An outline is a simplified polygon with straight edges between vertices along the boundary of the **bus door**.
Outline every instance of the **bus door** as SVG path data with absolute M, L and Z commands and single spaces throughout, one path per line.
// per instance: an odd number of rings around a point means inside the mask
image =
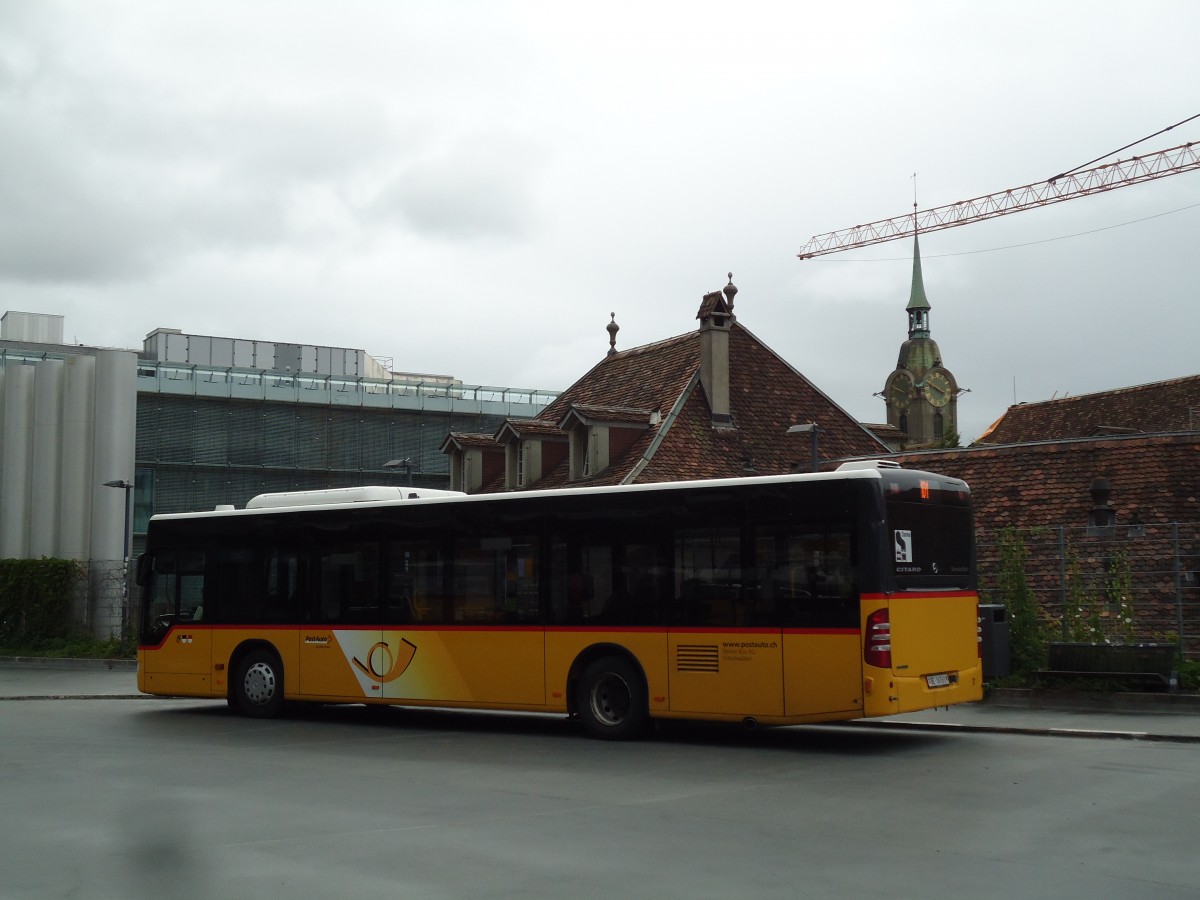
M 146 573 L 139 672 L 139 688 L 156 693 L 201 696 L 209 694 L 211 689 L 211 632 L 204 623 L 206 553 L 198 549 L 163 549 L 153 554 Z
M 447 688 L 445 647 L 439 635 L 440 627 L 452 620 L 452 607 L 446 594 L 447 560 L 444 540 L 409 537 L 385 544 L 386 570 L 383 597 L 384 635 L 373 670 L 380 680 L 383 697 L 394 700 L 436 700 L 445 695 L 462 696 L 461 685 Z M 436 671 L 441 677 L 431 677 Z
M 756 532 L 756 557 L 760 562 L 759 603 L 782 626 L 784 714 L 789 717 L 862 710 L 862 674 L 857 569 L 852 530 L 848 524 L 794 522 L 760 527 Z
M 299 637 L 300 693 L 306 697 L 353 698 L 382 698 L 382 685 L 389 668 L 378 607 L 380 588 L 379 541 L 358 540 L 351 536 L 327 535 L 318 528 L 313 530 L 318 539 L 310 543 L 307 600 L 307 622 L 301 627 Z
M 747 565 L 740 524 L 690 524 L 675 531 L 675 592 L 668 639 L 670 703 L 672 712 L 746 716 L 780 716 L 784 710 L 782 634 L 777 619 L 764 608 L 753 565 Z

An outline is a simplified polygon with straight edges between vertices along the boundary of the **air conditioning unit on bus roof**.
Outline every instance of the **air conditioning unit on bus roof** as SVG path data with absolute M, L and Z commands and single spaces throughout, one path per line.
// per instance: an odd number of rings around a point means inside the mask
M 247 502 L 246 509 L 306 506 L 421 499 L 456 496 L 464 496 L 462 492 L 427 488 L 387 486 L 365 486 L 360 487 L 288 492 L 268 493 L 257 495 Z
M 862 460 L 850 461 L 839 465 L 838 471 L 869 469 L 880 469 L 884 468 L 895 469 L 901 468 L 900 464 L 891 460 L 876 459 L 872 460 Z

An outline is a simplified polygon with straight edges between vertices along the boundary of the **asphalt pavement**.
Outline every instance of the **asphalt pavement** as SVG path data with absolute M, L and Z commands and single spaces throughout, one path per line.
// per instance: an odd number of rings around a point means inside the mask
M 844 723 L 855 727 L 1030 734 L 1067 738 L 1074 737 L 1200 743 L 1200 695 L 1123 693 L 1102 695 L 1067 692 L 998 690 L 990 692 L 986 701 L 882 718 Z M 54 699 L 148 699 L 136 689 L 136 663 L 126 660 L 81 660 L 12 657 L 0 658 L 0 702 Z

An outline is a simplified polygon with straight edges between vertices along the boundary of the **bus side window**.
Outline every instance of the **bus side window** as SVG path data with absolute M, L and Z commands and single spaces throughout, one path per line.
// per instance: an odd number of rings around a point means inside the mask
M 444 550 L 439 540 L 395 540 L 384 545 L 386 576 L 383 584 L 382 607 L 382 621 L 391 624 L 427 623 L 436 624 L 445 622 Z
M 538 541 L 535 535 L 492 533 L 467 533 L 456 536 L 454 543 L 453 592 L 453 619 L 457 622 L 497 622 L 536 621 L 538 617 Z
M 398 541 L 385 545 L 385 577 L 382 601 L 382 620 L 389 624 L 409 624 L 418 620 L 414 598 L 414 562 L 412 549 Z
M 268 623 L 275 623 L 293 621 L 300 613 L 298 609 L 300 558 L 294 550 L 286 548 L 269 549 L 265 558 L 265 589 L 263 593 L 259 618 Z
M 248 622 L 257 621 L 257 613 L 262 601 L 261 590 L 255 579 L 254 556 L 252 549 L 244 546 L 215 546 L 210 549 L 204 607 L 200 615 L 213 622 Z
M 549 620 L 551 624 L 582 624 L 587 616 L 595 593 L 593 580 L 583 566 L 580 557 L 582 551 L 577 541 L 569 543 L 561 537 L 551 542 L 550 550 L 549 603 Z
M 378 620 L 379 580 L 379 545 L 374 542 L 359 542 L 329 549 L 318 557 L 313 614 L 317 622 L 364 624 Z
M 781 524 L 761 527 L 755 535 L 754 548 L 757 575 L 750 602 L 756 620 L 762 623 L 790 627 L 858 627 L 857 581 L 851 526 L 810 526 Z
M 680 624 L 725 627 L 745 624 L 745 611 L 742 595 L 745 580 L 741 560 L 741 528 L 734 526 L 703 526 L 678 530 L 675 542 L 675 571 L 678 584 L 676 592 Z
M 191 620 L 195 610 L 203 606 L 205 555 L 203 551 L 183 550 L 161 551 L 153 557 L 152 571 L 148 569 L 144 614 L 144 631 L 152 639 L 160 638 L 177 621 Z

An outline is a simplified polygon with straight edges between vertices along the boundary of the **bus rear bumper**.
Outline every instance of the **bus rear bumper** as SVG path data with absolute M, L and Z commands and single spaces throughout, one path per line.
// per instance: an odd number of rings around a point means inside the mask
M 983 698 L 983 677 L 981 664 L 966 669 L 915 676 L 906 674 L 900 675 L 884 670 L 877 670 L 864 678 L 864 715 L 869 717 L 891 715 L 978 701 Z

